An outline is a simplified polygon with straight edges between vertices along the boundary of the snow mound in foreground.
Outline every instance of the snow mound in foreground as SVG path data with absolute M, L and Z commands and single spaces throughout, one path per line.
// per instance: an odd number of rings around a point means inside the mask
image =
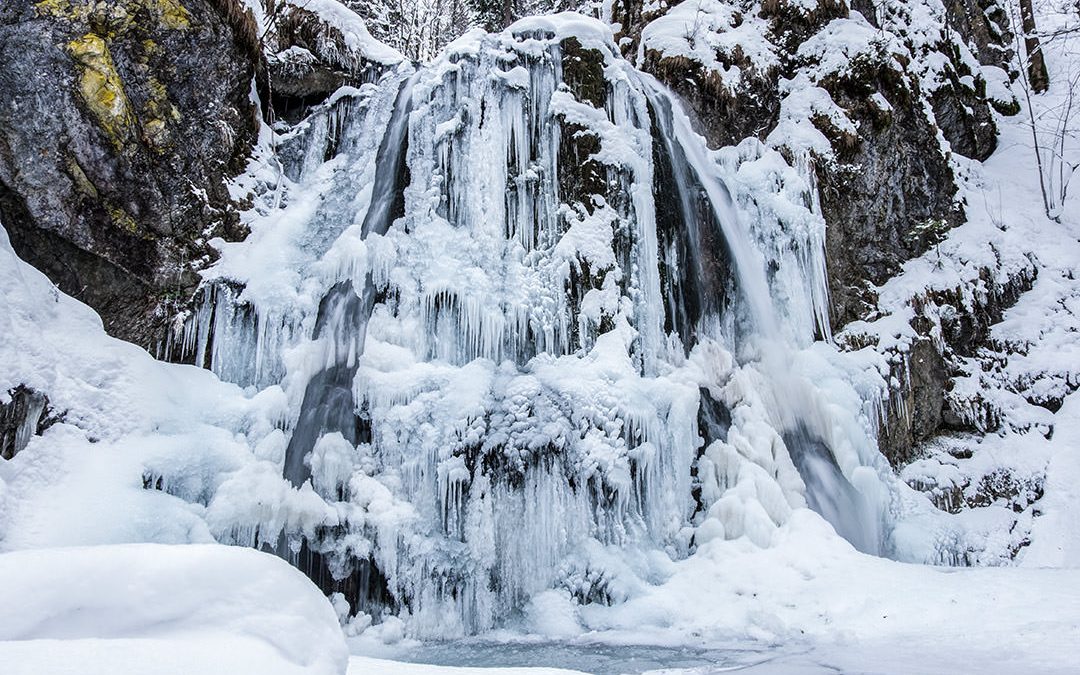
M 212 545 L 164 546 L 155 543 L 20 551 L 0 555 L 0 661 L 7 675 L 53 673 L 107 674 L 130 671 L 136 662 L 140 673 L 259 673 L 265 675 L 300 673 L 319 675 L 346 672 L 348 652 L 334 612 L 316 587 L 302 574 L 277 557 L 249 549 Z

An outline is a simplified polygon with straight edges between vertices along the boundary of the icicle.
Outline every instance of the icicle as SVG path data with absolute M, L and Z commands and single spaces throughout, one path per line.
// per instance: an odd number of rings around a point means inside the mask
M 830 305 L 827 264 L 825 253 L 825 222 L 821 215 L 820 195 L 818 189 L 816 172 L 809 148 L 797 153 L 795 160 L 795 168 L 807 185 L 806 204 L 813 215 L 818 217 L 819 226 L 814 227 L 808 232 L 805 244 L 800 247 L 803 277 L 809 284 L 809 292 L 817 329 L 827 342 L 833 342 L 833 337 L 829 313 Z

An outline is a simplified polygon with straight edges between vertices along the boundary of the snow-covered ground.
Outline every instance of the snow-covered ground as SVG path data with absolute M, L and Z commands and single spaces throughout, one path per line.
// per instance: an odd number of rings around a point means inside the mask
M 63 548 L 44 548 L 0 554 L 0 669 L 7 675 L 154 673 L 241 673 L 330 675 L 342 672 L 347 659 L 346 647 L 333 610 L 310 581 L 280 558 L 250 549 L 212 545 L 168 546 L 149 544 L 129 544 Z
M 1067 394 L 1057 413 L 1029 404 L 1020 394 L 1042 385 L 1067 389 L 1080 381 L 1080 222 L 1073 201 L 1056 223 L 1043 216 L 1029 132 L 1023 115 L 1001 120 L 1000 148 L 987 162 L 968 166 L 965 193 L 970 221 L 881 290 L 883 307 L 903 318 L 905 300 L 927 288 L 964 285 L 983 260 L 1035 261 L 1037 282 L 994 329 L 994 339 L 1015 350 L 997 379 L 983 377 L 974 359 L 971 378 L 1008 414 L 1004 432 L 973 441 L 970 460 L 929 454 L 918 469 L 936 477 L 977 475 L 1001 468 L 1044 475 L 1044 496 L 1018 519 L 1004 503 L 960 513 L 968 530 L 999 534 L 1002 517 L 1014 518 L 1031 543 L 1020 551 L 1019 565 L 984 569 L 937 568 L 889 561 L 857 552 L 810 509 L 796 507 L 764 548 L 747 536 L 703 542 L 693 556 L 677 561 L 644 556 L 619 563 L 648 579 L 623 604 L 581 606 L 559 589 L 537 594 L 507 630 L 465 642 L 429 644 L 403 637 L 401 621 L 391 620 L 350 637 L 351 660 L 329 604 L 303 576 L 275 557 L 248 549 L 212 545 L 216 539 L 237 538 L 230 520 L 238 503 L 259 511 L 250 520 L 284 527 L 283 518 L 325 518 L 324 506 L 311 490 L 290 488 L 280 478 L 286 396 L 280 387 L 243 390 L 197 368 L 158 363 L 140 349 L 105 336 L 98 317 L 15 257 L 4 234 L 0 238 L 0 392 L 22 383 L 44 392 L 67 416 L 0 469 L 0 673 L 342 673 L 461 673 L 492 664 L 486 673 L 629 672 L 675 668 L 698 673 L 737 668 L 740 672 L 1076 672 L 1080 648 L 1080 394 Z M 1049 48 L 1053 88 L 1035 104 L 1050 112 L 1064 100 L 1061 72 L 1073 61 L 1058 45 Z M 239 494 L 256 485 L 258 499 Z M 877 328 L 898 325 L 887 316 Z

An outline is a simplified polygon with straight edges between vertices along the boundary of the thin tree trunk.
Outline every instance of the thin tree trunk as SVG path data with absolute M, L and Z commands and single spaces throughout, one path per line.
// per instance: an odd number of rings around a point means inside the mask
M 1022 28 L 1024 35 L 1024 41 L 1028 59 L 1028 70 L 1031 87 L 1034 93 L 1043 93 L 1049 88 L 1049 78 L 1040 42 L 1038 38 L 1032 0 L 1019 0 Z
M 514 0 L 503 0 L 502 5 L 502 28 L 504 29 L 514 22 L 515 4 Z

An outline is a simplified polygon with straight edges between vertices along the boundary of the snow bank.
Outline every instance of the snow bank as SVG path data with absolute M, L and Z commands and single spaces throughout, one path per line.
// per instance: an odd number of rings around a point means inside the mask
M 610 26 L 598 20 L 576 12 L 563 12 L 554 14 L 525 17 L 514 22 L 505 30 L 504 34 L 519 35 L 530 33 L 544 34 L 558 40 L 570 37 L 576 38 L 588 47 L 602 49 L 614 44 L 613 34 Z
M 205 543 L 213 540 L 202 513 L 224 479 L 244 467 L 263 464 L 280 476 L 279 464 L 257 458 L 250 450 L 274 435 L 282 414 L 280 389 L 274 386 L 252 397 L 203 369 L 155 361 L 145 350 L 106 335 L 98 316 L 85 305 L 61 293 L 43 274 L 15 257 L 5 232 L 0 228 L 0 332 L 0 394 L 22 383 L 45 394 L 62 421 L 34 439 L 11 461 L 0 461 L 0 551 L 49 546 L 137 542 Z
M 166 546 L 145 544 L 33 550 L 0 554 L 0 660 L 7 675 L 73 672 L 86 673 L 237 673 L 330 675 L 345 672 L 348 657 L 345 642 L 332 608 L 308 579 L 277 557 L 248 549 L 219 546 Z
M 1045 497 L 1038 503 L 1043 515 L 1034 521 L 1031 533 L 1032 543 L 1024 555 L 1022 565 L 1029 567 L 1080 567 L 1080 529 L 1076 525 L 1076 505 L 1080 503 L 1080 452 L 1077 447 L 1077 441 L 1080 437 L 1080 397 L 1073 395 L 1068 398 L 1058 414 L 1064 418 L 1058 425 L 1053 442 L 1055 450 L 1046 469 Z
M 617 607 L 593 605 L 579 609 L 586 629 L 611 632 L 607 639 L 631 642 L 685 644 L 691 635 L 695 644 L 721 644 L 747 640 L 774 645 L 920 644 L 935 652 L 952 652 L 961 641 L 973 652 L 996 655 L 1004 672 L 1020 667 L 1047 672 L 1063 671 L 1080 656 L 1080 571 L 996 569 L 954 570 L 900 563 L 857 554 L 807 509 L 798 509 L 780 529 L 774 547 L 761 550 L 746 540 L 711 542 L 700 547 L 697 554 L 676 564 L 676 571 L 668 581 Z M 908 672 L 938 672 L 930 659 L 920 660 L 918 667 Z M 860 662 L 856 670 L 863 672 L 873 660 Z M 593 632 L 593 639 L 606 639 Z
M 638 59 L 641 60 L 648 51 L 655 51 L 666 57 L 685 57 L 718 74 L 722 83 L 733 93 L 743 83 L 744 69 L 749 68 L 758 73 L 765 73 L 780 65 L 778 49 L 766 36 L 769 30 L 769 21 L 754 12 L 745 12 L 735 4 L 718 0 L 690 0 L 676 5 L 646 25 L 642 30 Z

